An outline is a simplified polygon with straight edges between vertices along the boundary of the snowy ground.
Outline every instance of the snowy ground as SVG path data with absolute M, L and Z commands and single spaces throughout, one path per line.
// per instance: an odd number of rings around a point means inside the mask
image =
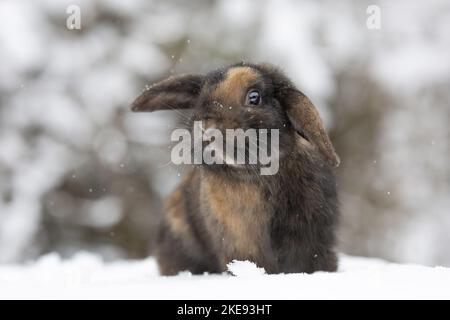
M 265 275 L 263 270 L 248 262 L 236 262 L 230 266 L 230 271 L 236 275 L 215 275 L 193 276 L 186 272 L 174 277 L 159 277 L 155 260 L 151 258 L 138 262 L 126 262 L 104 263 L 96 256 L 85 253 L 80 253 L 70 260 L 63 261 L 56 255 L 47 255 L 31 265 L 0 265 L 0 299 L 13 299 L 17 298 L 34 299 L 395 299 L 399 298 L 416 299 L 450 299 L 450 268 L 392 264 L 381 260 L 341 256 L 339 273 L 326 273 L 320 272 L 313 274 Z

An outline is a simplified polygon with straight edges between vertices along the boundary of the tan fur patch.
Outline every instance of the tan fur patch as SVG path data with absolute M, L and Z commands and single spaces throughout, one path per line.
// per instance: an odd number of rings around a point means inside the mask
M 228 263 L 227 259 L 249 259 L 257 263 L 268 263 L 268 261 L 261 261 L 261 259 L 266 260 L 267 246 L 271 246 L 267 241 L 268 224 L 271 218 L 263 213 L 268 212 L 261 205 L 266 202 L 261 200 L 261 194 L 259 188 L 253 185 L 246 183 L 233 183 L 233 185 L 229 185 L 223 180 L 216 177 L 206 176 L 202 183 L 202 193 L 208 196 L 208 203 L 213 214 L 213 218 L 219 227 L 220 225 L 223 238 L 222 246 L 224 250 L 221 263 Z
M 211 95 L 215 98 L 225 98 L 223 97 L 231 98 L 234 102 L 238 102 L 241 96 L 242 89 L 247 87 L 259 77 L 259 76 L 255 70 L 249 67 L 237 67 L 235 68 L 231 68 L 227 73 L 225 78 L 215 89 Z
M 301 148 L 304 147 L 312 148 L 313 147 L 311 143 L 300 135 L 299 134 L 295 134 L 295 138 L 297 146 Z
M 319 150 L 333 166 L 338 166 L 340 162 L 338 155 L 337 155 L 325 130 L 318 112 L 310 100 L 305 96 L 297 96 L 298 102 L 290 106 L 287 112 L 290 119 L 294 126 L 302 128 L 307 133 L 311 139 L 311 142 L 317 146 Z
M 182 202 L 182 196 L 181 191 L 177 188 L 170 196 L 167 200 L 165 204 L 164 210 L 166 214 L 165 217 L 167 221 L 170 228 L 174 234 L 179 234 L 186 233 L 188 230 L 187 222 L 185 216 L 185 210 L 184 206 Z

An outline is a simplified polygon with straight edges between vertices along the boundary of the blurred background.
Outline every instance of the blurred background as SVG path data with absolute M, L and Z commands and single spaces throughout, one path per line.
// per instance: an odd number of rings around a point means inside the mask
M 128 106 L 144 87 L 173 73 L 202 72 L 238 61 L 269 62 L 279 65 L 312 100 L 320 112 L 342 161 L 337 171 L 342 212 L 339 251 L 349 254 L 384 258 L 390 261 L 450 266 L 450 1 L 419 1 L 253 1 L 57 0 L 0 0 L 0 263 L 27 262 L 52 251 L 68 258 L 80 250 L 98 253 L 106 260 L 142 258 L 152 254 L 162 200 L 171 190 L 183 174 L 183 168 L 170 165 L 170 132 L 179 125 L 177 116 L 169 111 L 151 114 L 132 114 Z M 81 29 L 69 30 L 66 25 L 68 5 L 77 5 L 81 10 Z M 367 7 L 374 4 L 381 9 L 381 29 L 369 29 Z

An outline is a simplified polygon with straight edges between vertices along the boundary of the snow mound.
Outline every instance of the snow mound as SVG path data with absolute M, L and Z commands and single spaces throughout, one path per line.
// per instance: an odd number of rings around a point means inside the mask
M 265 272 L 264 268 L 260 268 L 256 266 L 257 265 L 253 263 L 247 260 L 248 261 L 243 261 L 233 260 L 233 261 L 227 264 L 228 271 L 235 276 L 246 277 L 250 277 L 263 275 L 266 273 Z
M 219 275 L 192 275 L 188 272 L 184 272 L 177 276 L 165 277 L 159 275 L 156 261 L 151 257 L 141 261 L 125 261 L 106 263 L 97 256 L 89 253 L 80 253 L 68 260 L 63 260 L 56 254 L 47 255 L 32 263 L 24 265 L 0 265 L 0 299 L 401 299 L 450 299 L 450 268 L 395 264 L 377 259 L 352 257 L 341 255 L 339 269 L 337 273 L 318 272 L 311 274 L 291 274 L 269 275 L 249 261 L 233 261 L 227 266 L 232 275 L 226 273 Z

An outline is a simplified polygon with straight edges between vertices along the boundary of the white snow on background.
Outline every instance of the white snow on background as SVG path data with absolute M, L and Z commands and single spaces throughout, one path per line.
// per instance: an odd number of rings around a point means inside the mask
M 142 261 L 105 263 L 97 256 L 86 253 L 79 253 L 70 260 L 62 260 L 55 254 L 43 256 L 36 263 L 25 265 L 4 265 L 0 267 L 0 299 L 22 298 L 27 299 L 396 299 L 400 298 L 411 299 L 450 299 L 450 268 L 394 264 L 376 259 L 341 256 L 339 271 L 335 273 L 318 272 L 311 275 L 299 274 L 265 275 L 262 270 L 249 262 L 236 261 L 232 263 L 230 269 L 235 276 L 229 274 L 192 276 L 188 271 L 172 277 L 159 277 L 155 259 L 151 258 Z

